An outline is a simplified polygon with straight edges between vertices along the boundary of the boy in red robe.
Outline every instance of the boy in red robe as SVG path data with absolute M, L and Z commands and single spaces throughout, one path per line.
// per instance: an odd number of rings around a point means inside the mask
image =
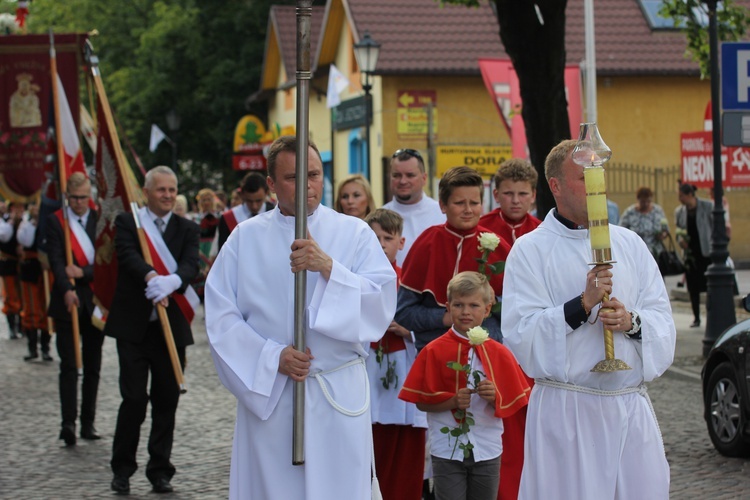
M 427 228 L 415 241 L 404 262 L 395 321 L 414 332 L 417 349 L 421 349 L 429 342 L 439 337 L 453 322 L 446 310 L 447 299 L 446 292 L 448 281 L 461 271 L 479 271 L 479 261 L 485 252 L 480 246 L 481 233 L 493 233 L 478 224 L 481 214 L 483 191 L 483 180 L 479 173 L 468 167 L 462 166 L 447 170 L 439 184 L 439 204 L 447 219 L 447 223 Z M 509 244 L 500 238 L 499 243 L 495 237 L 496 245 L 489 253 L 486 260 L 489 265 L 505 261 L 510 250 Z M 485 321 L 484 325 L 495 340 L 502 340 L 499 311 L 493 313 Z M 490 284 L 498 298 L 502 294 L 502 273 L 491 276 Z
M 523 159 L 514 158 L 503 162 L 500 166 L 493 179 L 494 183 L 493 196 L 500 207 L 481 217 L 479 223 L 482 226 L 493 231 L 512 246 L 517 238 L 535 229 L 541 222 L 538 218 L 533 216 L 529 212 L 535 200 L 538 175 L 531 163 Z
M 371 408 L 375 465 L 383 500 L 416 499 L 421 498 L 424 470 L 426 417 L 414 404 L 398 400 L 399 392 L 416 356 L 416 350 L 411 332 L 393 320 L 381 340 L 370 344 L 370 354 L 366 360 L 368 376 L 370 380 Z M 404 246 L 403 229 L 403 219 L 396 211 L 380 208 L 368 214 L 365 220 L 370 226 L 400 280 L 401 269 L 396 263 L 397 253 Z
M 448 301 L 447 311 L 452 320 L 452 327 L 443 335 L 426 346 L 417 357 L 399 395 L 401 399 L 416 403 L 419 409 L 427 412 L 436 498 L 468 498 L 491 500 L 496 499 L 500 478 L 500 458 L 502 450 L 503 419 L 512 415 L 527 405 L 530 388 L 512 353 L 498 342 L 490 338 L 488 332 L 480 326 L 490 312 L 495 297 L 486 276 L 476 272 L 462 272 L 450 280 L 447 291 Z M 469 425 L 463 424 L 464 432 L 454 433 L 454 431 L 470 418 Z

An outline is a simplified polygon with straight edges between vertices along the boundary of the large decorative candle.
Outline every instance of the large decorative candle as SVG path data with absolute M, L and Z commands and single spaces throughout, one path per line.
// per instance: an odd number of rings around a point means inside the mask
M 607 206 L 605 173 L 602 165 L 611 158 L 611 151 L 602 139 L 595 123 L 582 123 L 578 141 L 571 155 L 574 162 L 584 167 L 584 176 L 588 216 L 590 243 L 593 255 L 593 265 L 614 263 L 612 258 Z M 596 372 L 611 372 L 631 369 L 623 360 L 615 359 L 614 350 L 614 336 L 611 330 L 603 328 L 605 359 L 599 362 L 591 371 Z M 610 297 L 606 293 L 603 300 L 608 301 Z
M 604 261 L 611 260 L 610 237 L 609 230 L 607 206 L 605 174 L 603 166 L 588 166 L 584 168 L 584 175 L 587 197 L 587 205 L 591 246 L 594 256 L 595 261 Z

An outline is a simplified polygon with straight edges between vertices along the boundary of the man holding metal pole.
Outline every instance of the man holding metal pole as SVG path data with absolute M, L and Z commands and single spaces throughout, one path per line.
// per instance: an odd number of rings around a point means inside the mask
M 295 167 L 297 139 L 286 135 L 273 142 L 268 155 L 268 185 L 278 198 L 278 207 L 239 224 L 226 241 L 207 279 L 205 300 L 207 333 L 220 380 L 238 399 L 230 482 L 230 497 L 240 499 L 293 498 L 369 498 L 372 448 L 367 377 L 364 362 L 367 343 L 379 340 L 393 318 L 396 304 L 396 276 L 368 224 L 320 205 L 323 186 L 322 162 L 315 144 L 309 143 L 307 169 L 307 239 L 295 238 L 296 178 Z M 292 465 L 293 382 L 305 381 L 304 432 L 305 465 Z M 305 353 L 293 349 L 294 303 L 294 272 L 307 271 L 304 327 L 307 348 Z

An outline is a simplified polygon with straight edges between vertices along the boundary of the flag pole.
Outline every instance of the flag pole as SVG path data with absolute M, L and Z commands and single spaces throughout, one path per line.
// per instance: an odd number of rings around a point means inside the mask
M 187 392 L 182 366 L 179 359 L 174 338 L 165 307 L 160 304 L 155 304 L 157 313 L 163 332 L 168 352 L 178 386 L 181 394 Z M 98 57 L 94 54 L 92 45 L 87 40 L 86 49 L 86 58 L 93 76 L 96 91 L 100 98 L 108 132 L 112 135 L 116 129 L 114 121 L 104 88 L 98 66 Z M 136 200 L 130 184 L 128 173 L 124 169 L 126 162 L 118 137 L 111 137 L 114 153 L 121 178 L 129 200 Z M 135 220 L 140 247 L 144 260 L 149 266 L 154 266 L 144 232 L 138 217 L 138 206 L 135 201 L 131 201 L 131 211 Z
M 311 77 L 311 59 L 310 55 L 312 0 L 298 0 L 296 9 L 297 31 L 297 67 L 296 76 L 297 80 L 296 143 L 296 178 L 295 239 L 307 239 L 307 195 L 307 176 L 309 141 L 309 89 Z M 293 391 L 293 452 L 292 461 L 293 465 L 303 465 L 305 461 L 304 439 L 305 381 L 294 382 Z M 305 313 L 307 274 L 306 270 L 295 272 L 294 337 L 294 348 L 301 352 L 306 352 L 305 337 Z
M 64 244 L 66 263 L 69 266 L 73 265 L 72 251 L 68 215 L 68 209 L 69 203 L 67 195 L 67 172 L 65 162 L 65 156 L 60 117 L 60 110 L 57 83 L 58 77 L 56 59 L 56 52 L 54 44 L 54 35 L 51 28 L 49 33 L 50 43 L 50 61 L 53 97 L 55 128 L 56 141 L 60 188 L 63 204 L 62 208 Z M 70 311 L 74 353 L 76 366 L 79 372 L 82 368 L 82 355 L 80 347 L 80 330 L 78 314 L 76 306 L 71 306 Z M 70 283 L 75 287 L 75 279 L 70 277 Z

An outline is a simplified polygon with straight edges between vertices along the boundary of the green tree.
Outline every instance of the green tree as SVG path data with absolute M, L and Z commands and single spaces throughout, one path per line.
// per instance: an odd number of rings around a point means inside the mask
M 708 6 L 706 0 L 664 0 L 659 12 L 663 18 L 670 18 L 686 33 L 688 44 L 686 55 L 700 64 L 701 78 L 710 78 L 710 58 L 709 35 L 707 27 L 708 13 Z M 742 39 L 748 31 L 748 10 L 731 0 L 718 1 L 717 16 L 717 33 L 719 41 L 736 41 Z
M 208 2 L 196 0 L 83 0 L 36 0 L 31 4 L 30 27 L 31 32 L 46 33 L 51 27 L 56 32 L 87 32 L 96 29 L 98 34 L 92 38 L 111 105 L 130 140 L 146 165 L 171 164 L 171 149 L 162 145 L 153 155 L 147 151 L 151 124 L 155 123 L 178 142 L 180 160 L 194 175 L 181 177 L 181 190 L 190 191 L 209 183 L 215 188 L 224 188 L 213 181 L 221 171 L 228 187 L 234 187 L 238 176 L 231 168 L 234 127 L 239 119 L 248 112 L 243 101 L 258 88 L 265 44 L 268 13 L 271 4 L 293 2 L 268 0 L 226 0 L 222 2 Z M 175 134 L 168 129 L 165 116 L 174 109 L 182 120 L 179 131 Z
M 545 215 L 555 204 L 544 175 L 544 162 L 549 151 L 562 140 L 570 138 L 570 134 L 564 84 L 565 54 L 565 10 L 568 0 L 541 0 L 529 1 L 507 0 L 489 0 L 495 4 L 499 25 L 499 32 L 501 40 L 518 76 L 521 96 L 523 104 L 522 113 L 531 162 L 540 174 L 537 189 L 537 212 Z M 466 5 L 472 7 L 479 6 L 479 0 L 443 0 L 447 3 Z

